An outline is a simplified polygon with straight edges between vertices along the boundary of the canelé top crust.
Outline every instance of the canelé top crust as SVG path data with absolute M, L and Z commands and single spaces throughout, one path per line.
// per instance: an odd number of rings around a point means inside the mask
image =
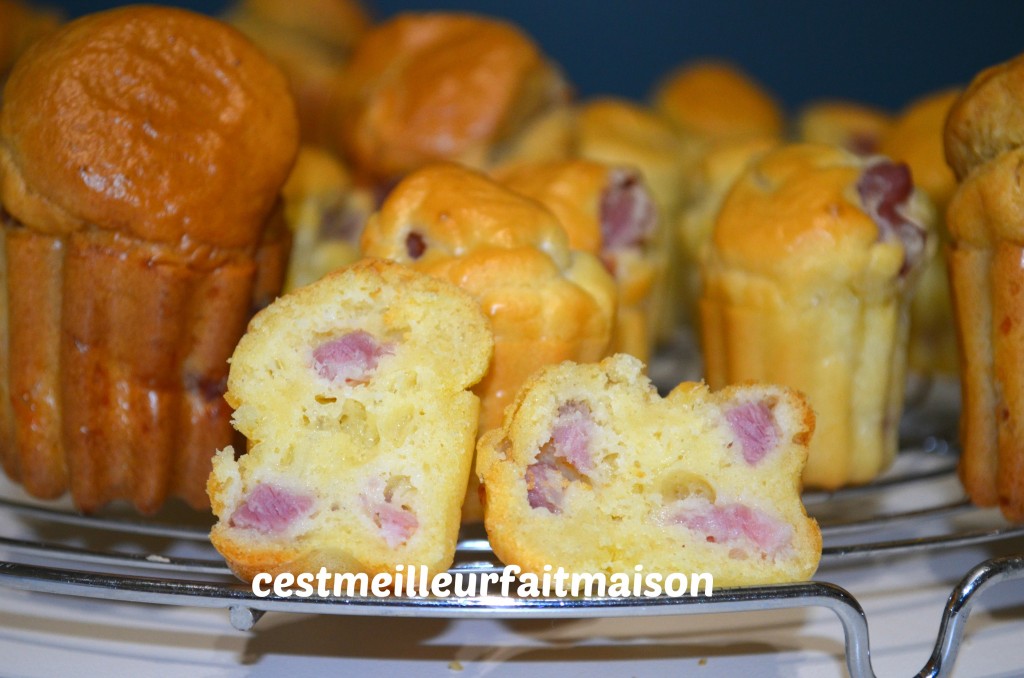
M 16 65 L 7 84 L 0 122 L 0 198 L 6 210 L 27 225 L 49 233 L 69 232 L 86 226 L 121 232 L 140 239 L 176 244 L 187 250 L 205 246 L 236 248 L 255 244 L 297 154 L 298 132 L 295 109 L 284 76 L 240 33 L 216 20 L 183 10 L 133 5 L 82 17 L 35 44 Z
M 935 245 L 929 233 L 933 228 L 934 211 L 922 192 L 913 189 L 907 169 L 882 157 L 862 158 L 837 147 L 814 144 L 791 144 L 767 153 L 750 165 L 728 193 L 716 222 L 713 237 L 712 260 L 775 278 L 805 281 L 826 279 L 864 284 L 871 280 L 892 281 L 902 278 L 933 253 Z
M 947 161 L 959 180 L 963 180 L 974 168 L 987 162 L 1004 152 L 1024 145 L 1024 54 L 1011 60 L 988 68 L 979 73 L 952 107 L 946 120 L 944 136 Z

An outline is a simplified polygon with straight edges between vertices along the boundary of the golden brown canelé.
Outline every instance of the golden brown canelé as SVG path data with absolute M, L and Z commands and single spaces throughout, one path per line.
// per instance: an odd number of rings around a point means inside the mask
M 1020 180 L 1024 149 L 1024 57 L 1020 56 L 979 73 L 949 111 L 944 134 L 946 158 L 960 182 L 946 213 L 950 239 L 947 251 L 952 296 L 960 349 L 960 369 L 962 396 L 960 477 L 972 501 L 981 506 L 999 506 L 1006 517 L 1017 522 L 1024 521 L 1024 283 L 1024 201 Z
M 467 14 L 439 13 L 401 14 L 374 27 L 359 43 L 338 86 L 330 123 L 334 142 L 352 166 L 360 182 L 389 185 L 428 162 L 454 161 L 479 169 L 489 169 L 520 158 L 544 159 L 567 156 L 570 124 L 567 86 L 562 76 L 534 42 L 517 27 L 500 20 Z
M 598 258 L 589 253 L 570 249 L 567 234 L 554 214 L 540 203 L 502 186 L 483 174 L 451 163 L 425 166 L 399 183 L 367 224 L 361 240 L 363 255 L 397 261 L 460 286 L 476 299 L 490 322 L 494 337 L 494 354 L 487 374 L 473 390 L 481 398 L 480 433 L 500 425 L 504 410 L 526 379 L 541 366 L 568 360 L 591 362 L 606 356 L 615 317 L 616 285 Z M 481 513 L 473 480 L 463 512 L 465 520 L 479 520 Z
M 908 365 L 911 370 L 924 375 L 956 375 L 958 371 L 958 353 L 947 270 L 946 248 L 949 238 L 945 216 L 946 210 L 956 186 L 956 177 L 944 159 L 943 130 L 948 112 L 959 95 L 959 90 L 948 90 L 927 95 L 912 102 L 899 115 L 881 141 L 880 152 L 909 166 L 915 185 L 926 193 L 935 205 L 937 217 L 938 255 L 926 265 L 911 304 L 911 320 L 908 357 Z
M 890 464 L 897 450 L 898 425 L 903 405 L 908 303 L 923 264 L 934 253 L 931 206 L 923 192 L 914 190 L 907 168 L 879 156 L 863 158 L 831 145 L 792 144 L 770 151 L 748 166 L 723 202 L 703 266 L 701 332 L 707 379 L 712 389 L 752 380 L 787 385 L 804 393 L 817 416 L 817 431 L 803 475 L 805 486 L 828 489 L 870 481 Z
M 475 390 L 481 397 L 481 431 L 498 426 L 503 411 L 525 379 L 542 365 L 567 359 L 593 361 L 606 355 L 614 319 L 615 283 L 595 255 L 570 249 L 567 233 L 553 213 L 538 202 L 514 192 L 478 172 L 452 164 L 429 165 L 406 178 L 391 193 L 378 212 L 371 216 L 361 239 L 363 255 L 394 260 L 452 282 L 473 294 L 480 302 L 494 329 L 495 349 L 490 371 Z
M 4 469 L 33 495 L 50 499 L 70 489 L 76 507 L 90 512 L 115 499 L 128 499 L 140 512 L 153 512 L 173 495 L 198 508 L 208 506 L 204 487 L 214 451 L 231 441 L 230 412 L 223 398 L 228 359 L 254 305 L 273 295 L 266 286 L 282 275 L 279 240 L 263 240 L 297 149 L 297 120 L 285 78 L 242 35 L 217 21 L 183 10 L 138 6 L 101 12 L 70 23 L 30 47 L 10 75 L 0 116 L 0 205 L 3 217 L 0 311 L 0 436 Z
M 299 115 L 301 136 L 306 143 L 326 143 L 328 138 L 326 125 L 330 94 L 356 43 L 370 27 L 371 19 L 365 7 L 357 0 L 240 0 L 228 10 L 225 18 L 254 42 L 283 70 L 290 83 Z

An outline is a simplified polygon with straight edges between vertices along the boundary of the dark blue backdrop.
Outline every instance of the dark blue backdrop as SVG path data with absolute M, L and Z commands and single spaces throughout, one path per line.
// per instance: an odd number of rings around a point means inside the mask
M 945 0 L 877 0 L 812 2 L 748 0 L 634 0 L 628 3 L 612 0 L 545 1 L 541 0 L 495 1 L 369 0 L 365 2 L 379 19 L 401 10 L 456 9 L 503 16 L 523 26 L 564 68 L 581 95 L 614 94 L 642 99 L 662 75 L 685 60 L 701 56 L 716 56 L 734 60 L 770 89 L 791 109 L 817 97 L 846 97 L 895 110 L 918 95 L 946 86 L 965 83 L 980 69 L 1024 51 L 1024 3 L 1020 0 L 959 1 Z M 64 0 L 60 2 L 70 15 L 123 3 L 112 0 Z M 225 0 L 174 0 L 169 3 L 213 13 L 222 10 Z

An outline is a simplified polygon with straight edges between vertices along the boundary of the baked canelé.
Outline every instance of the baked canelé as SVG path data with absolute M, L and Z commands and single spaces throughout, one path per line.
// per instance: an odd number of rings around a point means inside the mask
M 821 556 L 821 534 L 815 521 L 807 516 L 800 498 L 800 477 L 814 425 L 814 414 L 798 393 L 778 386 L 736 386 L 712 394 L 704 384 L 684 382 L 663 399 L 642 372 L 644 365 L 631 356 L 617 355 L 598 364 L 580 365 L 569 362 L 543 369 L 526 384 L 506 413 L 503 427 L 489 432 L 479 441 L 477 468 L 485 504 L 485 528 L 498 559 L 539 575 L 547 565 L 571 572 L 636 574 L 639 565 L 644 573 L 712 573 L 716 587 L 804 581 L 814 574 Z
M 356 43 L 369 28 L 371 23 L 369 15 L 359 0 L 240 0 L 229 8 L 224 18 L 256 43 L 284 72 L 288 78 L 298 111 L 302 139 L 307 143 L 322 144 L 328 140 L 326 125 L 331 92 Z
M 628 353 L 646 362 L 653 348 L 649 306 L 654 282 L 663 271 L 664 261 L 654 249 L 660 226 L 657 208 L 641 174 L 632 168 L 611 165 L 585 160 L 566 160 L 541 163 L 524 163 L 499 176 L 502 183 L 517 192 L 541 202 L 553 212 L 567 232 L 570 248 L 588 252 L 600 258 L 615 280 L 618 300 L 615 324 L 609 352 Z
M 518 26 L 496 19 L 468 14 L 435 12 L 401 14 L 372 28 L 359 43 L 336 90 L 330 126 L 333 138 L 361 182 L 389 186 L 406 174 L 432 161 L 454 161 L 483 170 L 523 158 L 540 159 L 565 157 L 568 151 L 570 122 L 568 88 L 560 72 Z
M 934 253 L 935 239 L 931 232 L 934 216 L 926 196 L 913 188 L 908 168 L 882 157 L 863 158 L 834 146 L 795 143 L 772 150 L 747 167 L 723 202 L 703 266 L 701 332 L 707 380 L 712 389 L 752 380 L 783 384 L 804 392 L 817 417 L 817 430 L 803 478 L 806 486 L 829 489 L 869 481 L 887 467 L 895 456 L 904 389 L 908 302 L 924 263 Z
M 552 212 L 539 203 L 502 186 L 481 173 L 453 164 L 434 164 L 415 172 L 399 183 L 364 228 L 361 244 L 364 255 L 394 260 L 454 283 L 474 295 L 490 322 L 494 338 L 494 354 L 489 371 L 473 391 L 481 398 L 480 433 L 500 425 L 504 410 L 526 379 L 542 366 L 568 360 L 591 362 L 606 356 L 615 320 L 616 285 L 598 258 L 589 253 L 570 249 L 566 232 Z M 463 512 L 466 521 L 479 520 L 481 513 L 473 479 Z
M 704 140 L 751 134 L 761 136 L 782 136 L 785 119 L 780 106 L 765 89 L 734 65 L 725 62 L 708 60 L 684 64 L 665 77 L 656 88 L 653 98 L 655 107 L 671 120 L 689 137 Z
M 893 123 L 893 117 L 885 111 L 868 105 L 850 101 L 830 100 L 812 102 L 801 110 L 796 120 L 796 136 L 798 141 L 836 145 L 859 155 L 869 156 L 880 152 L 880 145 Z
M 943 141 L 943 130 L 948 112 L 959 95 L 959 90 L 949 90 L 925 96 L 911 103 L 897 118 L 881 142 L 880 151 L 887 156 L 907 164 L 911 171 L 915 186 L 924 191 L 936 207 L 937 218 L 938 256 L 927 262 L 911 304 L 908 363 L 910 370 L 923 374 L 955 375 L 958 371 L 958 353 L 947 272 L 946 247 L 949 239 L 945 221 L 946 210 L 956 186 L 956 178 L 945 160 Z
M 294 168 L 282 190 L 285 220 L 293 235 L 292 245 L 285 290 L 290 290 L 317 280 L 327 273 L 356 261 L 359 257 L 359 237 L 366 221 L 374 209 L 374 197 L 370 192 L 355 185 L 348 170 L 336 156 L 323 148 L 305 145 L 300 148 Z
M 32 45 L 11 72 L 0 117 L 0 205 L 3 218 L 2 294 L 0 304 L 0 416 L 4 469 L 35 497 L 54 498 L 70 488 L 76 507 L 89 512 L 114 499 L 128 499 L 143 513 L 157 510 L 168 496 L 179 496 L 196 508 L 208 506 L 204 488 L 214 450 L 231 442 L 230 411 L 222 397 L 228 358 L 271 274 L 259 273 L 257 253 L 281 248 L 263 246 L 262 238 L 297 150 L 297 121 L 285 78 L 243 35 L 212 19 L 183 10 L 140 6 L 110 10 L 73 21 Z
M 218 522 L 211 531 L 211 541 L 239 577 L 250 581 L 256 573 L 305 572 L 396 572 L 396 566 L 425 565 L 431 574 L 446 570 L 452 563 L 476 436 L 479 401 L 468 389 L 485 374 L 493 345 L 487 321 L 471 297 L 453 285 L 391 262 L 364 260 L 284 296 L 255 317 L 232 355 L 226 398 L 235 409 L 234 424 L 249 441 L 248 451 L 237 459 L 230 446 L 217 454 L 207 488 Z
M 960 372 L 962 393 L 960 477 L 971 499 L 980 506 L 999 506 L 1006 517 L 1017 522 L 1024 521 L 1024 304 L 1020 298 L 1024 287 L 1024 205 L 1020 185 L 1020 169 L 1024 158 L 1024 59 L 1020 56 L 980 72 L 950 110 L 944 133 L 946 156 L 960 183 L 946 212 L 950 241 L 947 253 L 960 352 Z

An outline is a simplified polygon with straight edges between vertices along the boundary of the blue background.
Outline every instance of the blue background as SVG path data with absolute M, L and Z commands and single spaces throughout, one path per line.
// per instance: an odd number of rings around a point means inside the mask
M 792 111 L 807 101 L 824 97 L 843 97 L 896 110 L 918 96 L 951 85 L 964 85 L 978 70 L 1024 52 L 1024 1 L 872 0 L 837 2 L 775 2 L 747 0 L 692 1 L 600 0 L 565 2 L 535 0 L 439 2 L 435 0 L 369 0 L 365 3 L 379 20 L 402 10 L 454 9 L 502 16 L 523 26 L 564 69 L 582 97 L 608 93 L 641 99 L 647 97 L 655 83 L 675 66 L 695 57 L 712 56 L 733 60 L 775 94 Z M 57 3 L 71 16 L 120 3 L 111 0 L 65 0 Z M 179 0 L 170 3 L 215 14 L 224 8 L 224 1 Z

